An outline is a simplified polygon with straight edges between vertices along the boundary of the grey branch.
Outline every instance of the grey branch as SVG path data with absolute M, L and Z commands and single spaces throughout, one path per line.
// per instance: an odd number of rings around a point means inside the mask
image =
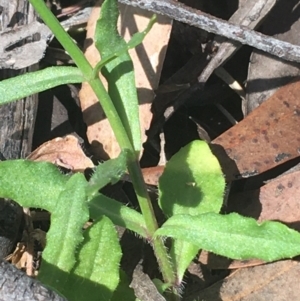
M 204 30 L 227 38 L 234 41 L 259 49 L 288 61 L 300 62 L 300 46 L 294 45 L 259 33 L 255 31 L 251 30 L 244 26 L 238 26 L 217 18 L 210 15 L 171 0 L 119 0 L 119 2 L 151 11 L 158 14 L 162 14 L 178 21 L 200 28 Z
M 244 1 L 244 5 L 240 6 L 228 21 L 235 25 L 239 26 L 246 26 L 250 29 L 255 29 L 269 12 L 275 4 L 276 0 L 248 0 Z M 242 45 L 239 43 L 229 41 L 223 37 L 216 36 L 215 42 L 220 41 L 222 42 L 219 47 L 217 52 L 212 58 L 201 74 L 198 78 L 199 83 L 205 83 L 214 71 L 220 66 L 228 60 Z

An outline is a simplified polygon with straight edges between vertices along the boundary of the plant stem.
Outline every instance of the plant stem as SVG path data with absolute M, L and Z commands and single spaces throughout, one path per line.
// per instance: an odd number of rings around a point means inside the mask
M 171 284 L 175 284 L 175 274 L 172 267 L 171 263 L 168 257 L 167 251 L 161 239 L 162 238 L 153 238 L 155 232 L 158 228 L 157 220 L 156 219 L 153 208 L 143 177 L 137 158 L 132 158 L 128 163 L 128 170 L 130 174 L 133 185 L 136 192 L 139 204 L 143 215 L 145 219 L 146 226 L 148 231 L 150 241 L 152 242 L 154 251 L 156 256 L 165 282 Z
M 142 214 L 133 209 L 129 207 L 124 205 L 120 202 L 110 198 L 102 194 L 98 194 L 89 202 L 90 216 L 93 219 L 98 219 L 101 215 L 105 215 L 110 218 L 113 223 L 120 226 L 135 232 L 141 236 L 142 238 L 147 239 L 148 233 L 144 218 Z
M 66 32 L 57 19 L 48 8 L 43 0 L 29 0 L 29 1 L 45 23 L 51 30 L 57 39 L 68 53 L 71 57 L 77 66 L 81 71 L 87 80 L 89 79 L 92 73 L 93 69 L 92 67 L 85 57 L 82 52 L 67 32 Z
M 89 80 L 89 83 L 100 102 L 105 114 L 108 119 L 111 126 L 118 142 L 122 150 L 123 149 L 127 149 L 130 153 L 134 152 L 133 146 L 125 130 L 125 129 L 112 101 L 103 84 L 99 78 Z
M 112 102 L 101 81 L 97 78 L 90 81 L 89 82 L 99 100 L 101 98 L 101 104 L 106 115 L 113 129 L 117 139 L 122 149 L 129 149 L 128 162 L 128 169 L 137 197 L 145 222 L 149 237 L 152 242 L 154 251 L 158 261 L 165 283 L 175 284 L 175 275 L 165 247 L 161 239 L 162 238 L 153 238 L 155 232 L 158 228 L 158 226 L 151 201 L 145 184 L 137 156 L 118 115 Z
M 33 6 L 45 23 L 51 30 L 63 47 L 66 50 L 91 86 L 99 100 L 108 119 L 119 143 L 121 147 L 129 150 L 133 150 L 133 147 L 125 130 L 122 123 L 120 118 L 114 106 L 110 97 L 99 78 L 93 78 L 93 68 L 87 60 L 82 52 L 73 40 L 61 25 L 57 19 L 47 7 L 43 0 L 29 0 Z
M 56 18 L 49 10 L 43 0 L 29 0 L 45 23 L 51 30 L 60 43 L 69 54 L 88 82 L 91 86 L 100 102 L 113 130 L 121 148 L 129 150 L 128 169 L 131 176 L 133 185 L 136 192 L 141 210 L 144 217 L 149 237 L 151 241 L 165 282 L 171 284 L 175 284 L 175 275 L 168 257 L 167 251 L 161 239 L 159 238 L 153 238 L 158 226 L 149 195 L 146 188 L 138 161 L 137 155 L 112 101 L 103 84 L 99 78 L 93 78 L 93 69 L 81 51 L 69 35 L 65 31 Z

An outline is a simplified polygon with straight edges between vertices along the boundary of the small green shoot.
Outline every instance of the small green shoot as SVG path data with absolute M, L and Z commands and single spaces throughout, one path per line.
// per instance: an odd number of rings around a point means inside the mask
M 125 151 L 122 151 L 118 158 L 112 159 L 101 164 L 96 167 L 94 172 L 89 181 L 89 184 L 87 188 L 87 193 L 90 200 L 93 197 L 98 194 L 98 191 L 110 183 L 113 184 L 117 183 L 126 172 L 127 165 L 126 160 L 127 162 L 127 155 Z

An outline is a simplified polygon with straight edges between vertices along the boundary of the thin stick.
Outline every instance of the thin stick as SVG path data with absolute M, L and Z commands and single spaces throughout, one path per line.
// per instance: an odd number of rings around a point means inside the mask
M 275 4 L 276 0 L 247 0 L 244 6 L 242 6 L 236 10 L 236 12 L 230 17 L 229 22 L 238 26 L 245 26 L 249 29 L 255 30 L 264 18 L 269 12 Z M 216 54 L 212 58 L 201 74 L 198 78 L 199 83 L 205 84 L 210 76 L 215 70 L 226 62 L 242 45 L 242 44 L 235 42 L 229 41 L 223 37 L 217 36 L 214 42 L 218 45 L 219 43 L 219 48 Z
M 238 26 L 217 18 L 210 15 L 171 0 L 161 0 L 157 1 L 151 0 L 119 0 L 119 2 L 151 11 L 158 14 L 162 14 L 178 21 L 200 28 L 204 30 L 227 38 L 234 41 L 259 49 L 288 61 L 300 62 L 300 46 L 295 45 L 258 33 L 243 26 Z

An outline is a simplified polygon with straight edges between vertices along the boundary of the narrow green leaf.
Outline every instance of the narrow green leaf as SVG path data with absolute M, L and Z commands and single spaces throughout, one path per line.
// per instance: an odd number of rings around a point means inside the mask
M 206 142 L 197 140 L 185 146 L 169 160 L 162 175 L 159 180 L 159 204 L 164 213 L 168 216 L 179 214 L 187 214 L 196 215 L 207 212 L 219 212 L 222 205 L 225 186 L 225 180 L 218 161 L 211 152 Z
M 213 212 L 218 213 L 222 207 L 225 185 L 225 181 L 218 161 L 215 156 L 211 152 L 207 143 L 203 141 L 194 141 L 184 147 L 169 160 L 162 175 L 159 180 L 159 204 L 165 214 L 169 216 L 180 214 L 184 214 L 197 215 L 208 212 Z M 197 253 L 200 248 L 186 241 L 175 239 L 172 245 L 170 253 L 173 265 L 176 269 L 176 277 L 180 285 L 186 269 Z
M 102 68 L 102 72 L 108 83 L 108 92 L 119 115 L 128 136 L 136 152 L 139 152 L 141 148 L 141 137 L 139 120 L 138 101 L 132 61 L 127 51 L 117 57 L 108 63 Z M 105 0 L 101 8 L 101 15 L 97 23 L 95 34 L 95 44 L 100 54 L 102 59 L 110 58 L 114 53 L 126 48 L 127 48 L 127 44 L 117 31 L 117 22 L 119 13 L 117 0 Z
M 101 59 L 101 60 L 96 66 L 93 71 L 94 75 L 95 78 L 97 75 L 104 66 L 111 61 L 129 50 L 136 47 L 137 46 L 142 43 L 143 40 L 149 31 L 150 31 L 154 24 L 156 20 L 156 15 L 153 15 L 149 22 L 148 26 L 145 30 L 141 32 L 135 33 L 127 44 L 123 44 L 123 43 L 119 44 L 120 48 L 121 49 L 113 49 L 114 52 L 112 53 L 104 59 Z
M 121 249 L 115 227 L 107 217 L 103 216 L 84 232 L 84 241 L 79 251 L 77 264 L 72 272 L 73 275 L 68 282 L 69 300 L 78 301 L 91 300 L 89 301 L 110 300 L 119 282 L 119 267 L 121 256 Z M 78 277 L 83 280 L 80 284 L 72 281 L 72 277 L 75 279 Z
M 153 15 L 150 20 L 146 28 L 146 29 L 141 32 L 139 32 L 135 33 L 127 44 L 127 48 L 130 49 L 134 48 L 140 44 L 141 44 L 143 40 L 148 33 L 151 29 L 156 21 L 156 15 Z
M 180 286 L 181 284 L 186 270 L 199 251 L 199 247 L 196 245 L 189 242 L 177 239 L 174 239 L 172 245 L 170 252 L 170 256 L 173 263 L 174 269 L 176 272 L 177 285 Z
M 90 213 L 90 218 L 96 219 L 103 215 L 105 215 L 110 218 L 114 224 L 124 227 L 135 232 L 145 238 L 149 237 L 148 235 L 145 223 L 144 218 L 139 212 L 128 207 L 123 205 L 115 200 L 105 196 L 103 194 L 99 194 L 93 198 L 89 203 Z
M 260 224 L 254 219 L 241 216 L 235 213 L 224 215 L 213 213 L 206 213 L 198 216 L 182 215 L 176 215 L 172 217 L 159 229 L 155 233 L 156 236 L 167 236 L 186 241 L 198 245 L 199 248 L 224 256 L 234 259 L 251 259 L 255 258 L 270 261 L 278 260 L 284 258 L 291 258 L 300 254 L 300 233 L 287 227 L 279 222 L 267 221 Z
M 85 79 L 79 69 L 74 67 L 50 67 L 43 70 L 28 73 L 8 79 L 0 81 L 0 105 L 8 103 L 45 90 L 61 85 L 71 83 L 80 83 L 86 80 Z
M 98 191 L 109 183 L 114 184 L 119 181 L 126 171 L 126 167 L 127 155 L 125 151 L 122 151 L 118 157 L 114 159 L 111 159 L 102 163 L 97 166 L 94 173 L 90 179 L 87 188 L 87 193 L 89 198 L 93 198 L 92 197 L 99 192 Z
M 62 174 L 55 165 L 45 162 L 35 162 L 27 160 L 9 160 L 0 162 L 0 197 L 8 198 L 18 202 L 21 206 L 28 207 L 42 208 L 51 212 L 54 212 L 59 195 L 64 189 L 66 183 L 70 177 Z
M 43 258 L 47 263 L 56 268 L 50 270 L 43 267 L 43 262 L 39 274 L 39 278 L 42 282 L 55 288 L 68 297 L 65 285 L 67 279 L 66 277 L 59 279 L 55 271 L 55 269 L 68 273 L 74 268 L 76 260 L 75 259 L 75 253 L 83 239 L 82 228 L 89 218 L 89 214 L 86 199 L 86 193 L 85 191 L 87 183 L 83 175 L 84 174 L 77 173 L 71 177 L 66 184 L 64 190 L 60 193 L 59 198 L 56 204 L 56 207 L 51 216 L 51 225 L 47 235 L 47 244 L 45 249 L 43 252 Z

